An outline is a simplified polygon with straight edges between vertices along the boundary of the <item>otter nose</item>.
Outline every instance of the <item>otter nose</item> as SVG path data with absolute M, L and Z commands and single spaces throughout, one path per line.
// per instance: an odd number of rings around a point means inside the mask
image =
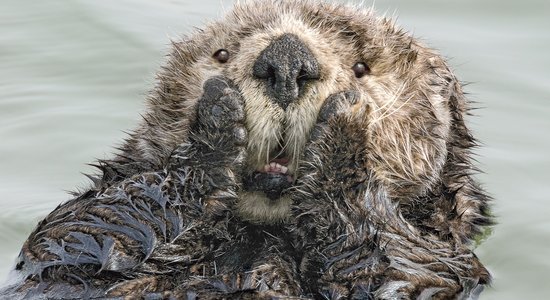
M 286 109 L 290 103 L 296 100 L 302 93 L 306 82 L 317 79 L 319 79 L 319 66 L 317 61 L 312 53 L 296 35 L 290 34 L 284 34 L 275 40 L 267 47 L 263 50 L 255 62 L 253 68 L 253 75 L 258 78 L 266 80 L 267 93 L 268 97 L 282 108 Z

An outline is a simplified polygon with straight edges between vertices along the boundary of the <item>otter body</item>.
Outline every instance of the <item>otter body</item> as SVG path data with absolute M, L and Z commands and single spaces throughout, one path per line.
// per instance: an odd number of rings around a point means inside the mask
M 471 249 L 473 239 L 491 222 L 488 212 L 488 199 L 472 177 L 471 149 L 476 144 L 463 120 L 468 108 L 460 84 L 439 54 L 419 43 L 388 20 L 376 17 L 370 10 L 311 1 L 274 1 L 241 2 L 224 19 L 181 41 L 175 41 L 168 61 L 158 76 L 158 84 L 150 96 L 144 120 L 113 159 L 98 162 L 101 172 L 89 189 L 55 209 L 33 231 L 21 250 L 13 275 L 18 278 L 0 292 L 0 296 L 11 299 L 113 299 L 280 299 L 296 297 L 318 299 L 475 299 L 491 277 Z

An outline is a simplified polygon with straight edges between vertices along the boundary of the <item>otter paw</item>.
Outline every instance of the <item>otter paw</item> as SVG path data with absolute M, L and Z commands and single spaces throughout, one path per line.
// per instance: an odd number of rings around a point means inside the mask
M 366 125 L 367 115 L 363 113 L 365 106 L 360 106 L 360 94 L 355 91 L 346 91 L 331 95 L 327 98 L 318 115 L 317 122 L 310 134 L 309 143 L 306 145 L 302 160 L 310 163 L 301 165 L 302 174 L 311 174 L 312 177 L 304 176 L 308 180 L 315 178 L 317 184 L 324 180 L 328 180 L 326 184 L 333 187 L 333 182 L 338 182 L 339 188 L 346 182 L 352 191 L 354 185 L 364 180 L 365 176 L 367 138 Z M 306 187 L 310 183 L 305 183 Z
M 344 114 L 350 112 L 350 107 L 358 103 L 360 96 L 359 92 L 355 91 L 344 91 L 346 92 L 341 92 L 330 95 L 325 101 L 319 113 L 318 118 L 318 123 L 324 123 L 333 117 Z
M 325 101 L 318 115 L 317 124 L 313 129 L 310 138 L 312 142 L 322 139 L 329 126 L 328 125 L 329 121 L 341 117 L 345 117 L 350 115 L 352 106 L 358 103 L 360 96 L 359 92 L 355 91 L 344 91 L 346 92 L 341 92 L 330 95 Z
M 228 180 L 232 181 L 232 174 L 239 173 L 245 158 L 245 146 L 247 142 L 247 133 L 244 123 L 245 119 L 244 100 L 237 88 L 230 80 L 222 76 L 218 76 L 208 79 L 203 86 L 203 93 L 196 105 L 197 113 L 196 120 L 192 123 L 188 140 L 182 143 L 174 150 L 169 163 L 169 169 L 178 169 L 184 166 L 191 167 L 203 171 L 209 176 L 209 180 L 216 185 L 221 185 Z
M 204 91 L 202 97 L 198 100 L 197 125 L 208 132 L 215 139 L 219 139 L 218 135 L 224 135 L 233 138 L 237 145 L 243 145 L 246 141 L 246 131 L 243 124 L 245 119 L 244 106 L 244 101 L 240 93 L 234 84 L 228 79 L 222 76 L 217 76 L 207 80 L 204 85 Z

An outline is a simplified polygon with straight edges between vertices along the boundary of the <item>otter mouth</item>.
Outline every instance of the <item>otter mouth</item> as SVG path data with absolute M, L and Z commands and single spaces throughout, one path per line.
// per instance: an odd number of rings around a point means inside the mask
M 248 176 L 246 176 L 243 183 L 246 190 L 253 191 L 263 192 L 269 199 L 273 201 L 281 197 L 281 196 L 285 190 L 291 187 L 294 181 L 294 177 L 291 173 L 288 167 L 290 159 L 286 157 L 281 149 L 278 149 L 274 152 L 276 153 L 275 158 L 271 159 L 267 164 L 257 169 Z

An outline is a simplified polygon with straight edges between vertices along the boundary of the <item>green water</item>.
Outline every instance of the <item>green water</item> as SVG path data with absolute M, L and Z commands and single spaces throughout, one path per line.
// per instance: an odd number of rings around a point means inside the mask
M 232 5 L 230 1 L 198 1 L 92 0 L 0 0 L 0 280 L 5 278 L 22 243 L 37 222 L 61 202 L 70 199 L 65 191 L 88 184 L 81 172 L 93 172 L 86 163 L 109 156 L 113 148 L 139 120 L 145 94 L 153 85 L 155 72 L 161 63 L 170 37 L 175 37 L 218 16 Z M 494 275 L 494 286 L 482 295 L 482 299 L 546 299 L 550 293 L 550 175 L 550 1 L 523 1 L 387 1 L 377 0 L 375 6 L 379 12 L 398 16 L 398 23 L 426 42 L 444 53 L 463 81 L 470 82 L 466 89 L 482 109 L 475 112 L 477 116 L 470 119 L 470 124 L 483 145 L 477 152 L 480 167 L 487 173 L 478 176 L 494 199 L 494 210 L 499 223 L 491 237 L 476 251 Z

